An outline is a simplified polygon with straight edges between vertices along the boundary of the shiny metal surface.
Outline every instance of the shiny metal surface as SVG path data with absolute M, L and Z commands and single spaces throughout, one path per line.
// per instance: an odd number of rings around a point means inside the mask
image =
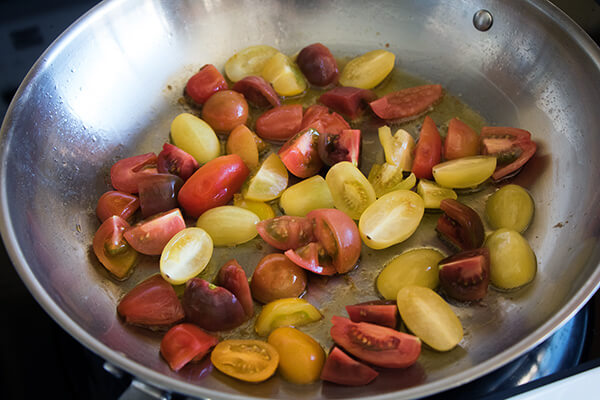
M 600 87 L 592 83 L 600 81 L 600 49 L 563 14 L 545 1 L 513 2 L 473 0 L 449 2 L 439 0 L 358 2 L 336 1 L 139 1 L 118 0 L 103 2 L 66 31 L 33 67 L 16 96 L 1 128 L 1 226 L 3 239 L 20 276 L 43 307 L 73 336 L 115 365 L 158 387 L 199 397 L 231 399 L 251 397 L 308 398 L 409 398 L 435 393 L 472 380 L 503 365 L 539 343 L 573 315 L 596 290 L 600 282 L 599 216 L 596 210 L 600 195 L 595 185 L 600 181 L 599 136 L 595 134 L 599 121 Z M 536 216 L 526 235 L 538 257 L 538 274 L 532 286 L 512 294 L 491 293 L 483 307 L 468 308 L 454 305 L 467 331 L 462 346 L 444 355 L 425 350 L 417 365 L 404 371 L 386 371 L 374 384 L 359 389 L 317 384 L 298 387 L 276 379 L 257 385 L 243 385 L 210 371 L 207 363 L 175 375 L 159 356 L 157 344 L 160 337 L 122 326 L 114 310 L 119 297 L 139 279 L 154 272 L 156 259 L 146 257 L 125 286 L 108 279 L 91 252 L 90 242 L 98 225 L 94 212 L 97 197 L 109 187 L 108 171 L 115 159 L 159 149 L 168 135 L 171 119 L 182 110 L 177 103 L 187 76 L 207 62 L 221 66 L 232 53 L 254 43 L 270 44 L 290 54 L 315 41 L 326 43 L 336 55 L 354 55 L 383 46 L 397 54 L 397 68 L 438 83 L 484 116 L 491 124 L 515 126 L 530 130 L 540 145 L 537 160 L 518 179 L 531 190 L 536 203 Z M 493 27 L 484 33 L 474 28 L 472 19 L 475 11 L 487 8 L 494 17 Z M 244 246 L 236 254 L 252 265 L 261 255 Z M 430 239 L 418 236 L 390 251 L 398 252 Z M 375 266 L 392 253 L 362 258 Z M 216 265 L 231 254 L 223 249 L 211 263 Z M 320 306 L 342 307 L 324 295 Z

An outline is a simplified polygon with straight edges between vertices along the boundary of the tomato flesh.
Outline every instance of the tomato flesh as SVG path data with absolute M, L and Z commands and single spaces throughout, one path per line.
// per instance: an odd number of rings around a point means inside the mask
M 263 78 L 259 76 L 247 76 L 235 83 L 233 90 L 242 93 L 248 102 L 249 102 L 255 106 L 261 108 L 267 107 L 270 105 L 274 107 L 280 106 L 281 102 L 279 97 L 271 85 Z
M 118 314 L 124 318 L 127 323 L 147 327 L 153 329 L 162 329 L 180 321 L 185 317 L 184 311 L 175 291 L 173 287 L 159 275 L 154 275 L 137 285 L 122 298 L 117 307 Z
M 447 198 L 440 201 L 440 207 L 444 214 L 438 219 L 436 229 L 440 235 L 450 243 L 460 250 L 470 250 L 478 248 L 482 245 L 485 237 L 483 224 L 481 219 L 477 213 L 471 208 L 451 198 Z
M 416 117 L 429 110 L 434 104 L 440 100 L 443 94 L 441 85 L 428 85 L 413 87 L 390 93 L 370 103 L 371 110 L 379 117 L 386 120 L 408 120 Z
M 224 264 L 219 271 L 216 279 L 216 283 L 228 290 L 236 297 L 242 306 L 247 317 L 251 317 L 254 313 L 254 306 L 247 277 L 244 271 L 237 261 L 233 259 Z
M 278 153 L 281 160 L 289 171 L 296 176 L 300 178 L 306 178 L 315 175 L 321 168 L 323 164 L 318 152 L 318 141 L 319 133 L 313 129 L 308 129 L 298 133 L 287 141 L 281 148 Z
M 183 150 L 174 145 L 167 143 L 165 143 L 162 150 L 159 154 L 157 160 L 157 170 L 161 173 L 167 173 L 179 176 L 184 181 L 188 179 L 199 167 L 199 165 L 195 158 Z
M 377 300 L 351 305 L 347 305 L 345 308 L 352 322 L 365 322 L 388 327 L 395 329 L 398 322 L 398 311 L 395 301 Z
M 434 121 L 428 116 L 426 116 L 421 129 L 419 138 L 414 151 L 415 152 L 413 162 L 412 171 L 418 179 L 433 179 L 432 167 L 441 162 L 442 140 Z
M 171 369 L 177 372 L 187 364 L 193 361 L 200 361 L 218 342 L 218 338 L 208 334 L 201 329 L 194 325 L 189 323 L 183 323 L 174 326 L 167 331 L 160 344 L 160 353 L 168 363 Z
M 141 177 L 148 175 L 156 174 L 157 170 L 156 166 L 157 162 L 157 157 L 155 153 L 152 152 L 123 159 L 115 163 L 111 168 L 110 174 L 111 178 L 111 184 L 116 190 L 132 194 L 138 193 L 138 182 Z
M 183 180 L 176 175 L 165 173 L 156 173 L 158 174 L 148 176 L 141 178 L 138 184 L 139 196 L 139 201 L 142 214 L 144 218 L 178 207 L 177 198 L 177 194 L 183 184 Z
M 271 140 L 282 141 L 287 140 L 297 133 L 300 129 L 302 121 L 303 110 L 301 105 L 297 104 L 290 104 L 276 107 L 262 114 L 256 121 L 256 132 L 261 138 Z
M 136 262 L 138 254 L 126 241 L 123 236 L 126 229 L 129 228 L 129 224 L 123 218 L 116 216 L 111 216 L 104 221 L 94 235 L 93 244 L 93 249 L 96 256 L 103 266 L 117 278 L 122 279 L 127 278 Z
M 345 129 L 350 129 L 350 126 L 346 120 L 340 115 L 338 113 L 332 112 L 326 107 L 321 105 L 316 104 L 309 107 L 304 113 L 300 130 L 304 130 L 310 128 L 315 129 L 320 134 L 326 133 L 337 134 L 341 133 Z
M 335 343 L 351 354 L 368 363 L 382 367 L 391 368 L 405 368 L 415 363 L 421 353 L 421 342 L 417 337 L 386 327 L 364 322 L 355 323 L 346 318 L 333 315 L 332 320 L 331 336 Z
M 308 81 L 313 85 L 323 87 L 337 82 L 339 71 L 335 58 L 327 47 L 320 43 L 316 43 L 305 47 L 300 51 L 296 59 L 298 66 Z
M 280 250 L 296 249 L 305 245 L 314 240 L 312 225 L 310 220 L 303 217 L 281 216 L 270 219 L 261 221 L 257 225 L 258 234 L 270 245 Z
M 489 249 L 484 247 L 478 249 L 461 252 L 453 255 L 444 259 L 439 262 L 439 273 L 440 283 L 445 292 L 452 297 L 461 301 L 473 301 L 482 299 L 486 295 L 490 279 L 490 256 Z
M 136 212 L 140 205 L 138 197 L 125 192 L 115 191 L 107 191 L 99 198 L 96 209 L 96 214 L 100 221 L 103 222 L 111 216 L 117 216 L 126 220 L 132 216 Z
M 335 274 L 336 272 L 335 268 L 331 265 L 331 261 L 322 245 L 316 242 L 311 242 L 304 246 L 294 250 L 294 249 L 287 250 L 285 254 L 291 261 L 300 267 L 307 270 L 320 275 L 330 276 Z
M 319 134 L 318 145 L 318 152 L 321 159 L 325 164 L 330 166 L 338 162 L 344 161 L 348 161 L 357 166 L 358 166 L 360 158 L 361 136 L 361 131 L 357 129 L 344 129 L 341 133 L 337 134 L 325 133 Z
M 185 88 L 185 92 L 196 104 L 201 105 L 205 103 L 216 91 L 229 89 L 227 83 L 222 75 L 213 64 L 208 64 L 203 66 L 200 70 L 189 79 Z
M 483 127 L 481 131 L 481 142 L 483 154 L 496 155 L 498 164 L 491 177 L 496 181 L 509 176 L 519 170 L 528 160 L 532 158 L 537 149 L 536 143 L 532 141 L 530 132 L 521 129 L 505 127 Z
M 450 160 L 465 157 L 479 155 L 479 137 L 475 131 L 465 123 L 456 118 L 452 118 L 448 124 L 448 131 L 444 143 L 443 152 L 445 160 Z
M 266 342 L 258 340 L 226 340 L 219 343 L 213 350 L 211 354 L 211 361 L 218 370 L 237 379 L 249 382 L 261 382 L 271 377 L 275 372 L 279 363 L 279 355 L 276 349 L 271 345 Z
M 348 386 L 361 386 L 366 385 L 373 381 L 379 374 L 378 372 L 366 365 L 352 358 L 337 347 L 334 347 L 329 354 L 324 365 L 320 376 L 322 380 Z
M 186 228 L 185 222 L 179 208 L 157 214 L 138 223 L 126 229 L 124 233 L 124 237 L 131 246 L 137 251 L 143 254 L 150 255 L 160 255 L 163 249 L 172 237 L 180 231 Z
M 357 118 L 362 115 L 364 111 L 368 108 L 368 104 L 376 99 L 377 95 L 372 90 L 363 89 L 352 87 L 336 87 L 323 94 L 319 97 L 318 101 L 333 110 L 352 120 Z

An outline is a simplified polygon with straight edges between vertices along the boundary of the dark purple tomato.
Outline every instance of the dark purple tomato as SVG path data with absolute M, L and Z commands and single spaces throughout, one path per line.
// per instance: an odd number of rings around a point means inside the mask
M 182 302 L 183 307 L 187 320 L 208 331 L 219 331 L 232 329 L 242 324 L 247 318 L 244 309 L 236 296 L 226 289 L 212 284 L 203 279 L 197 278 L 192 278 L 186 284 Z
M 478 249 L 460 252 L 444 259 L 439 262 L 439 272 L 440 284 L 444 291 L 450 296 L 461 301 L 474 301 L 482 299 L 486 295 L 490 277 L 490 257 L 489 250 L 484 247 Z
M 185 181 L 199 168 L 198 162 L 188 153 L 172 144 L 166 143 L 163 146 L 163 150 L 159 153 L 157 163 L 157 170 L 161 173 L 169 173 L 178 176 Z
M 267 107 L 270 105 L 274 107 L 280 106 L 281 102 L 279 97 L 273 88 L 264 78 L 257 76 L 248 76 L 235 83 L 233 90 L 243 94 L 247 101 L 257 107 Z
M 440 207 L 444 214 L 438 219 L 436 229 L 442 238 L 460 250 L 466 250 L 477 249 L 483 244 L 484 238 L 484 228 L 480 217 L 473 209 L 453 199 L 445 199 L 440 202 Z
M 337 162 L 348 161 L 356 165 L 357 167 L 360 159 L 361 137 L 361 131 L 357 129 L 344 129 L 340 134 L 326 133 L 319 134 L 318 145 L 318 152 L 321 159 L 325 164 L 331 166 Z
M 367 322 L 392 328 L 396 328 L 398 320 L 398 309 L 395 301 L 385 300 L 374 300 L 353 305 L 349 305 L 345 307 L 352 322 Z
M 248 318 L 252 316 L 254 312 L 254 307 L 249 285 L 245 272 L 236 260 L 232 259 L 223 265 L 219 271 L 216 279 L 216 283 L 228 290 L 236 297 L 242 306 Z
M 307 283 L 307 276 L 305 271 L 291 261 L 284 254 L 276 253 L 272 253 L 262 258 L 259 262 L 254 271 L 250 285 L 252 296 L 258 301 L 265 304 L 275 300 L 283 298 L 298 297 L 305 291 Z
M 296 58 L 296 62 L 308 81 L 313 85 L 321 87 L 336 83 L 339 76 L 339 70 L 335 58 L 327 47 L 320 43 L 314 43 L 302 49 Z
M 352 120 L 360 116 L 368 107 L 369 103 L 377 98 L 376 94 L 370 90 L 352 87 L 337 87 L 328 91 L 319 97 L 318 101 L 333 110 Z
M 184 183 L 182 179 L 178 176 L 166 173 L 158 173 L 160 174 L 149 175 L 140 179 L 138 185 L 140 206 L 143 218 L 146 218 L 161 212 L 170 210 L 178 207 L 177 198 L 177 193 Z

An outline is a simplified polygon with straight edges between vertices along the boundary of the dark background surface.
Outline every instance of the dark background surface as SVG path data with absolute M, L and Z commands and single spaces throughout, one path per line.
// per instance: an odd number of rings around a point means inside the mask
M 3 246 L 0 246 L 0 305 L 3 311 L 0 332 L 0 398 L 5 399 L 27 399 L 36 397 L 70 399 L 115 399 L 127 387 L 128 379 L 117 379 L 102 369 L 103 361 L 83 347 L 66 333 L 45 313 L 28 292 L 13 268 Z M 17 88 L 31 66 L 52 41 L 73 22 L 95 5 L 98 1 L 82 0 L 0 0 L 0 117 L 4 115 Z M 589 320 L 583 354 L 577 366 L 563 371 L 560 375 L 569 374 L 597 364 L 600 357 L 600 296 L 596 295 L 581 313 L 585 313 Z M 553 1 L 577 22 L 598 42 L 600 38 L 600 6 L 593 0 L 558 0 Z M 465 396 L 465 392 L 452 394 L 445 397 Z

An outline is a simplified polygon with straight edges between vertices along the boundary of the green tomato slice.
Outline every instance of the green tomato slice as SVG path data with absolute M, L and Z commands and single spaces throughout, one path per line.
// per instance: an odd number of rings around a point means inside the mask
M 206 211 L 198 218 L 196 226 L 203 229 L 209 234 L 213 241 L 214 246 L 233 246 L 244 243 L 254 238 L 257 234 L 256 224 L 260 222 L 260 218 L 250 210 L 240 207 L 227 205 L 213 208 Z
M 232 82 L 236 82 L 248 76 L 260 76 L 266 62 L 278 52 L 278 50 L 270 46 L 264 45 L 257 45 L 248 47 L 236 53 L 230 58 L 227 61 L 225 65 L 225 72 L 227 76 Z
M 513 230 L 522 233 L 527 229 L 532 219 L 534 211 L 534 203 L 529 193 L 522 187 L 514 184 L 510 184 L 503 187 L 490 196 L 486 202 L 485 213 L 485 217 L 494 229 L 504 228 Z
M 282 194 L 279 203 L 285 214 L 293 216 L 304 216 L 313 210 L 323 208 L 333 208 L 334 204 L 331 192 L 324 178 L 319 175 L 315 175 L 287 188 Z
M 452 189 L 446 188 L 440 186 L 434 182 L 425 179 L 421 179 L 417 186 L 417 192 L 423 199 L 425 204 L 425 208 L 430 209 L 440 209 L 440 204 L 442 200 L 450 198 L 455 200 L 457 199 L 457 195 Z
M 537 264 L 536 257 L 528 242 L 521 234 L 516 231 L 508 229 L 499 229 L 492 233 L 485 241 L 484 246 L 488 248 L 490 252 L 490 281 L 495 287 L 505 290 L 510 290 L 518 288 L 532 281 L 535 276 L 537 268 Z
M 255 325 L 255 331 L 260 336 L 266 336 L 275 329 L 284 326 L 301 326 L 321 319 L 322 315 L 315 307 L 303 299 L 297 298 L 285 298 L 273 301 L 265 305 L 257 319 Z

